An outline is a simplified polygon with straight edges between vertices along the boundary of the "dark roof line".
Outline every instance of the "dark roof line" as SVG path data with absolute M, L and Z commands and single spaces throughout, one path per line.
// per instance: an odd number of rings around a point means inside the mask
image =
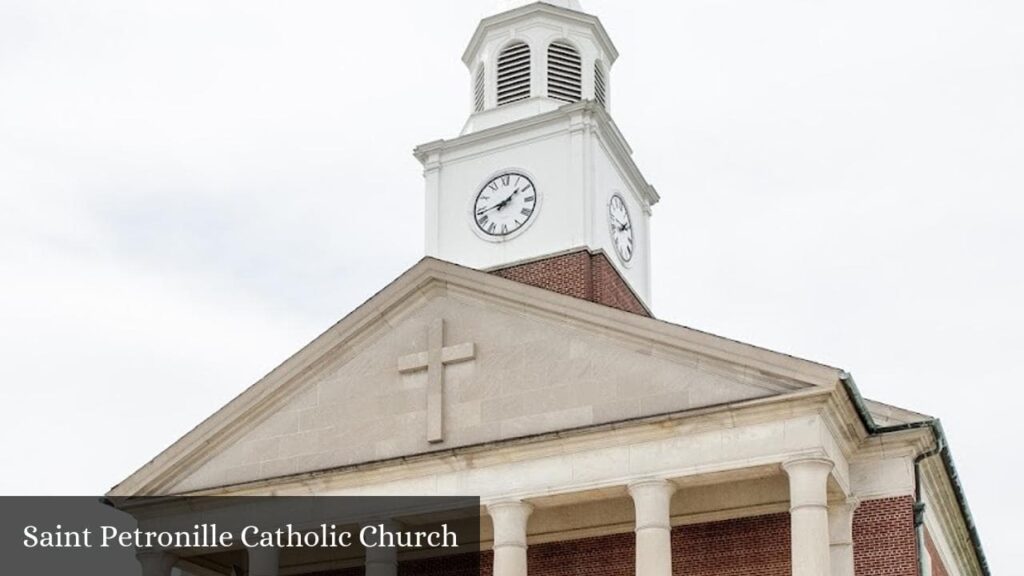
M 920 421 L 888 426 L 877 426 L 851 374 L 844 371 L 840 379 L 844 389 L 853 403 L 859 418 L 869 434 L 873 436 L 909 430 L 928 428 L 933 432 L 936 442 L 935 448 L 924 455 L 928 456 L 939 453 L 951 483 L 962 516 L 966 525 L 977 560 L 984 575 L 991 576 L 987 558 L 983 549 L 979 534 L 954 462 L 941 422 L 937 417 Z

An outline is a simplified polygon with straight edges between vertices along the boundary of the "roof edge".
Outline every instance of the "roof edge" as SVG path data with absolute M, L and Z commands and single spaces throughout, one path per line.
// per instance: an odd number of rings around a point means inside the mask
M 991 574 L 987 558 L 983 548 L 974 518 L 966 498 L 965 492 L 956 469 L 941 422 L 938 418 L 930 417 L 924 420 L 889 426 L 879 426 L 874 420 L 851 374 L 843 371 L 839 381 L 853 404 L 859 418 L 869 435 L 881 435 L 914 429 L 929 428 L 935 437 L 935 444 L 932 449 L 921 454 L 915 461 L 915 475 L 919 474 L 916 468 L 920 460 L 938 454 L 941 458 L 971 540 L 977 560 L 983 574 L 987 576 Z

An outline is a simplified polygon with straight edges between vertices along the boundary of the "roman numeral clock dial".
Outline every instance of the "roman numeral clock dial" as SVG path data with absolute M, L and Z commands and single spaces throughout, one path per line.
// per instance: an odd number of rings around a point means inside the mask
M 609 201 L 608 208 L 609 229 L 615 250 L 621 260 L 626 264 L 630 263 L 635 251 L 633 227 L 628 209 L 622 197 L 618 194 L 614 194 Z
M 493 178 L 484 185 L 477 194 L 472 209 L 472 217 L 475 229 L 484 238 L 490 240 L 504 240 L 525 229 L 524 227 L 533 219 L 538 207 L 538 193 L 531 179 L 525 175 L 517 172 L 505 172 Z

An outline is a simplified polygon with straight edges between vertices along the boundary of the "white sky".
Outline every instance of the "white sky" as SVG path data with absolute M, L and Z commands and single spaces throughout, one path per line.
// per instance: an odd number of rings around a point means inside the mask
M 0 493 L 100 493 L 112 486 L 419 259 L 422 254 L 422 182 L 412 146 L 457 133 L 469 112 L 469 80 L 459 58 L 476 24 L 495 4 L 470 0 L 429 2 L 6 0 L 0 3 L 0 355 Z M 646 175 L 664 197 L 653 216 L 654 300 L 658 317 L 851 370 L 866 396 L 942 417 L 995 573 L 1014 573 L 1024 561 L 1019 499 L 1020 382 L 1024 192 L 1024 5 L 1017 0 L 691 0 L 664 2 L 588 0 L 583 7 L 601 17 L 622 54 L 611 75 L 612 111 Z

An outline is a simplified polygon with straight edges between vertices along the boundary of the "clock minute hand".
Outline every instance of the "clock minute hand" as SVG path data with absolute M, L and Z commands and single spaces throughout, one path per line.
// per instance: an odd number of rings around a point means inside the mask
M 507 197 L 503 200 L 487 208 L 477 211 L 477 215 L 481 215 L 489 211 L 494 209 L 503 207 L 509 203 L 514 195 L 520 191 L 520 189 L 516 189 Z

